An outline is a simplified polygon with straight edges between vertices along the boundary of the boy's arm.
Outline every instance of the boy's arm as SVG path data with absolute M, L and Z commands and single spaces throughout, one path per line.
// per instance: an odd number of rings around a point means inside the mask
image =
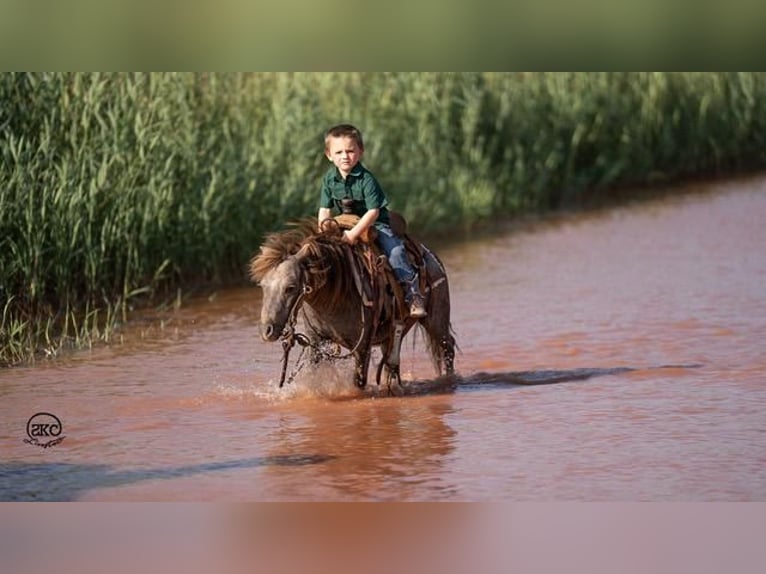
M 344 241 L 353 245 L 359 238 L 363 236 L 366 232 L 374 223 L 378 218 L 380 210 L 376 208 L 367 211 L 354 226 L 352 229 L 344 231 L 343 238 Z

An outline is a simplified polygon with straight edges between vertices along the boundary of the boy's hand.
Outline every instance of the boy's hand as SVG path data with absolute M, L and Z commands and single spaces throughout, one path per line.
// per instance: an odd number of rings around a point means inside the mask
M 350 232 L 350 230 L 345 230 L 342 237 L 342 241 L 351 245 L 354 245 L 357 241 L 357 237 Z

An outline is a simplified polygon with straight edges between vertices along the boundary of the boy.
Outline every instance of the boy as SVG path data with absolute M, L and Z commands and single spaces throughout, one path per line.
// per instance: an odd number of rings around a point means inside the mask
M 343 213 L 352 213 L 361 217 L 352 229 L 344 231 L 342 240 L 352 245 L 373 225 L 377 231 L 377 242 L 387 257 L 396 277 L 403 286 L 411 317 L 419 319 L 427 315 L 422 295 L 419 291 L 417 273 L 410 263 L 402 240 L 394 234 L 389 224 L 388 201 L 380 185 L 372 173 L 360 163 L 364 150 L 362 135 L 358 129 L 349 124 L 340 124 L 329 129 L 325 134 L 325 155 L 333 164 L 322 180 L 318 222 L 320 230 L 324 221 L 332 217 L 332 209 L 336 208 Z

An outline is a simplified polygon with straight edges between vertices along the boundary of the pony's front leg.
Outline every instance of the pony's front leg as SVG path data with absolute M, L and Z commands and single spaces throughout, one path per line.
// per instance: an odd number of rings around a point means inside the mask
M 387 367 L 387 385 L 388 389 L 391 394 L 401 394 L 401 381 L 400 364 L 393 365 L 389 364 Z
M 357 387 L 361 388 L 365 388 L 367 381 L 370 359 L 370 352 L 368 348 L 354 353 L 355 364 L 354 381 Z
M 316 368 L 322 361 L 325 357 L 321 349 L 324 342 L 322 339 L 312 338 L 311 343 L 309 346 L 309 362 L 312 368 Z

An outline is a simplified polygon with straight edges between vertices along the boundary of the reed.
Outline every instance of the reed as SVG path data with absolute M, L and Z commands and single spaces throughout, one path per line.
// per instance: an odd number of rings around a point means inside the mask
M 620 186 L 672 181 L 689 175 L 727 173 L 766 165 L 766 76 L 759 73 L 645 73 L 523 74 L 495 73 L 147 74 L 5 74 L 0 76 L 0 362 L 9 364 L 106 339 L 134 307 L 176 296 L 177 290 L 204 283 L 228 284 L 244 279 L 246 263 L 265 233 L 281 226 L 285 220 L 315 213 L 318 196 L 317 181 L 328 165 L 322 154 L 321 131 L 332 123 L 349 120 L 364 129 L 367 145 L 365 162 L 378 176 L 395 206 L 423 232 L 471 226 L 486 220 L 577 205 Z

